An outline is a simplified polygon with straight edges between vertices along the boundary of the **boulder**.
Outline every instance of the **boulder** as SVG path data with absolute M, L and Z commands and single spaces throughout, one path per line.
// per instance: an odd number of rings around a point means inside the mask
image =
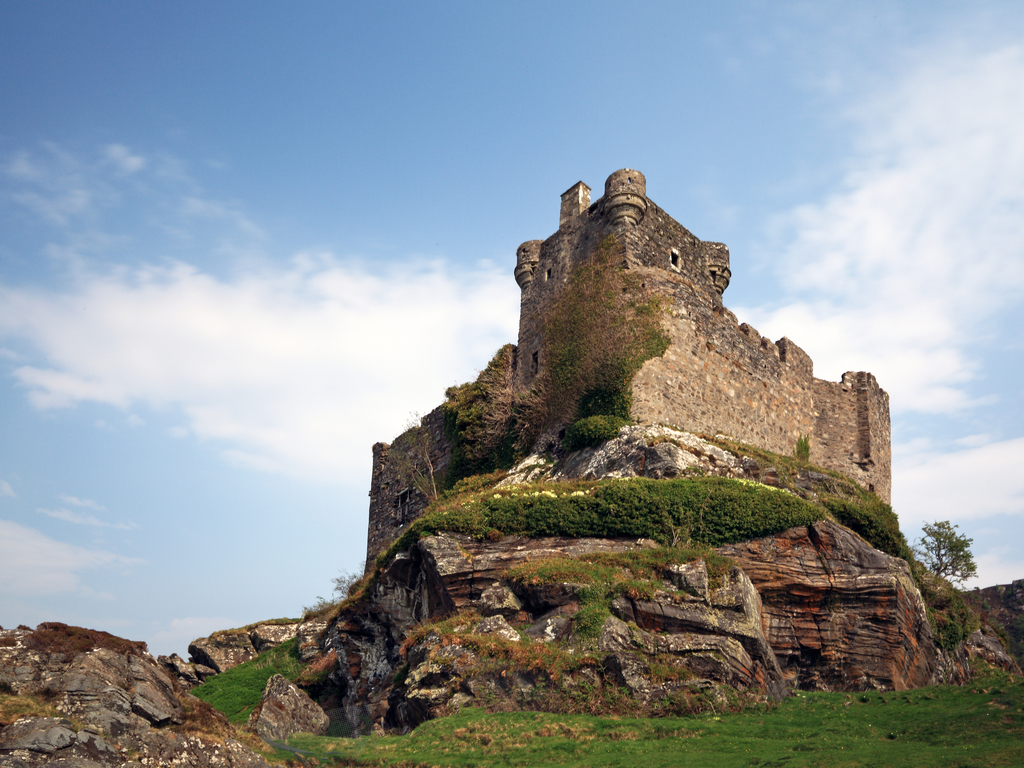
M 1017 674 L 1021 673 L 1020 669 L 1016 662 L 1007 652 L 997 636 L 983 633 L 982 630 L 977 630 L 970 635 L 965 644 L 967 651 L 971 658 L 978 657 L 993 666 Z
M 230 737 L 219 739 L 170 732 L 167 726 L 187 726 L 187 719 L 167 663 L 160 664 L 145 651 L 145 646 L 91 630 L 50 623 L 37 629 L 0 630 L 0 680 L 17 694 L 39 696 L 51 702 L 64 717 L 23 717 L 0 730 L 0 765 L 12 768 L 45 765 L 104 768 L 126 764 L 126 752 L 135 752 L 136 765 L 185 765 L 191 768 L 270 768 L 262 757 Z M 192 711 L 209 706 L 186 694 L 180 694 L 190 699 Z M 212 718 L 228 733 L 232 731 L 226 720 L 214 714 Z M 94 647 L 85 651 L 68 650 L 83 647 L 83 639 L 90 639 Z M 180 659 L 170 660 L 172 668 L 184 663 Z
M 943 673 L 924 604 L 906 562 L 876 550 L 851 531 L 829 520 L 810 525 L 796 527 L 776 535 L 718 548 L 718 552 L 733 559 L 753 583 L 762 600 L 765 633 L 789 684 L 807 690 L 900 690 L 949 681 L 948 673 Z
M 692 434 L 660 425 L 632 425 L 622 427 L 616 437 L 597 446 L 576 451 L 557 463 L 549 462 L 543 455 L 533 454 L 517 464 L 497 486 L 501 487 L 542 481 L 586 480 L 635 477 L 672 478 L 695 474 L 710 474 L 731 477 L 750 477 L 750 472 L 746 470 L 740 458 Z
M 230 630 L 216 633 L 206 638 L 200 638 L 189 644 L 188 649 L 191 662 L 212 668 L 219 674 L 251 659 L 258 655 L 247 633 L 241 630 Z
M 300 660 L 304 663 L 308 663 L 320 655 L 323 649 L 323 638 L 328 626 L 328 621 L 323 619 L 311 619 L 301 623 L 296 627 L 297 649 Z
M 257 653 L 261 653 L 284 643 L 295 637 L 300 626 L 300 622 L 283 624 L 260 624 L 250 630 L 248 634 L 250 642 Z
M 266 741 L 276 740 L 281 742 L 294 733 L 310 733 L 316 735 L 325 735 L 330 720 L 322 709 L 303 691 L 297 685 L 276 673 L 268 680 L 259 703 L 250 716 L 249 728 Z

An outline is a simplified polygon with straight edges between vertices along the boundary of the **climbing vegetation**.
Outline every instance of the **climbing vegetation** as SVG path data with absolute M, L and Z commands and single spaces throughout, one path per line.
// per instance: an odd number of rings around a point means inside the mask
M 609 416 L 627 420 L 630 416 L 632 379 L 646 361 L 665 353 L 671 341 L 662 326 L 665 299 L 647 290 L 639 275 L 621 266 L 624 250 L 613 236 L 608 236 L 588 262 L 574 271 L 565 289 L 552 306 L 544 323 L 542 357 L 544 364 L 534 384 L 537 396 L 531 423 L 547 425 L 595 416 Z

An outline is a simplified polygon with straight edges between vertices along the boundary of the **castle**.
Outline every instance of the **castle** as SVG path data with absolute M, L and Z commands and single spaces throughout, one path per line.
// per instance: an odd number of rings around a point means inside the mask
M 846 372 L 838 383 L 814 378 L 811 357 L 786 337 L 773 342 L 736 318 L 721 302 L 731 277 L 728 248 L 724 244 L 699 240 L 647 197 L 644 174 L 625 168 L 608 176 L 603 197 L 591 204 L 591 189 L 580 181 L 562 194 L 558 230 L 545 240 L 528 240 L 518 248 L 514 276 L 522 292 L 515 376 L 517 389 L 526 390 L 544 366 L 542 338 L 545 317 L 575 268 L 589 259 L 608 236 L 613 234 L 624 255 L 623 267 L 636 271 L 644 287 L 669 299 L 665 324 L 672 342 L 664 356 L 648 360 L 634 379 L 632 417 L 638 423 L 661 423 L 696 433 L 723 434 L 776 453 L 792 454 L 798 437 L 806 434 L 810 442 L 810 462 L 844 473 L 889 503 L 891 487 L 890 422 L 888 396 L 869 372 Z M 425 508 L 428 500 L 405 480 L 389 453 L 404 450 L 402 435 L 392 445 L 374 444 L 367 551 L 369 562 Z M 423 418 L 431 443 L 429 454 L 435 473 L 443 475 L 450 453 L 439 408 Z

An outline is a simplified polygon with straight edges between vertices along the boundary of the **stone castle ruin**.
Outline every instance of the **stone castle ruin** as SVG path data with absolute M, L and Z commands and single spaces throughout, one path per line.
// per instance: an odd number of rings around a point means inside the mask
M 591 189 L 580 181 L 562 194 L 558 230 L 546 239 L 526 241 L 518 249 L 514 276 L 522 291 L 515 374 L 516 388 L 525 392 L 544 366 L 542 337 L 545 318 L 576 268 L 586 263 L 610 234 L 623 252 L 623 267 L 637 272 L 645 287 L 669 300 L 664 324 L 672 342 L 664 355 L 647 361 L 633 380 L 632 418 L 637 422 L 670 425 L 692 433 L 722 434 L 776 453 L 791 455 L 800 436 L 809 437 L 811 463 L 841 472 L 889 503 L 891 487 L 890 422 L 888 396 L 869 372 L 846 372 L 838 383 L 814 378 L 811 358 L 787 336 L 773 342 L 742 322 L 721 301 L 731 277 L 728 246 L 698 239 L 647 197 L 644 174 L 625 168 L 607 177 L 604 195 L 591 204 Z M 367 549 L 369 562 L 427 507 L 427 497 L 411 486 L 389 454 L 403 450 L 404 434 L 392 444 L 374 444 Z M 445 436 L 440 408 L 433 411 L 422 421 L 430 440 L 429 457 L 436 475 L 443 475 L 452 450 Z

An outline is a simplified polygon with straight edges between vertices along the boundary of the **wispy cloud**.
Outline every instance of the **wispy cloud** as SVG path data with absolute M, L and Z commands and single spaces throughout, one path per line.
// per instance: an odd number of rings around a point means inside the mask
M 104 153 L 107 159 L 112 163 L 122 172 L 128 174 L 136 173 L 144 168 L 148 161 L 141 155 L 133 154 L 129 148 L 123 145 L 117 144 L 111 144 L 106 147 Z
M 43 514 L 52 518 L 79 525 L 84 525 L 93 527 L 110 528 L 120 530 L 130 530 L 134 527 L 124 523 L 111 523 L 101 520 L 94 516 L 69 510 L 64 508 L 55 509 L 37 508 L 37 513 Z
M 1018 470 L 1024 463 L 1024 437 L 949 451 L 914 445 L 896 445 L 894 451 L 893 482 L 893 502 L 902 519 L 913 524 L 938 520 L 965 521 L 1001 515 L 1024 516 L 1024 474 Z
M 0 480 L 0 497 L 9 497 L 16 498 L 17 496 L 12 487 L 7 481 Z
M 81 573 L 88 570 L 110 567 L 124 567 L 142 563 L 139 559 L 126 557 L 107 551 L 91 549 L 54 540 L 36 530 L 9 520 L 0 519 L 0 593 L 30 596 L 64 593 L 93 594 L 89 588 L 81 583 Z
M 240 465 L 336 479 L 362 475 L 368 445 L 396 434 L 410 409 L 425 411 L 439 403 L 454 377 L 471 378 L 500 344 L 515 338 L 518 306 L 515 286 L 507 274 L 488 268 L 453 273 L 440 263 L 376 274 L 321 256 L 295 259 L 287 268 L 218 279 L 186 264 L 83 276 L 76 288 L 66 291 L 0 287 L 0 333 L 30 341 L 47 363 L 17 367 L 13 372 L 35 407 L 49 410 L 93 401 L 125 409 L 139 403 L 156 408 L 178 407 L 192 435 L 225 441 L 225 459 Z
M 61 494 L 57 497 L 69 505 L 88 508 L 98 511 L 106 511 L 106 507 L 99 504 L 95 501 L 90 499 L 82 499 L 77 497 L 64 494 Z
M 979 402 L 967 386 L 978 376 L 977 340 L 996 313 L 1019 302 L 1024 292 L 1024 131 L 1024 47 L 979 52 L 948 45 L 930 50 L 907 76 L 849 112 L 861 135 L 840 190 L 822 202 L 793 210 L 780 225 L 791 237 L 780 264 L 787 293 L 773 306 L 740 310 L 740 314 L 772 336 L 788 334 L 811 353 L 819 373 L 835 380 L 843 370 L 872 370 L 891 394 L 894 410 L 951 414 Z

